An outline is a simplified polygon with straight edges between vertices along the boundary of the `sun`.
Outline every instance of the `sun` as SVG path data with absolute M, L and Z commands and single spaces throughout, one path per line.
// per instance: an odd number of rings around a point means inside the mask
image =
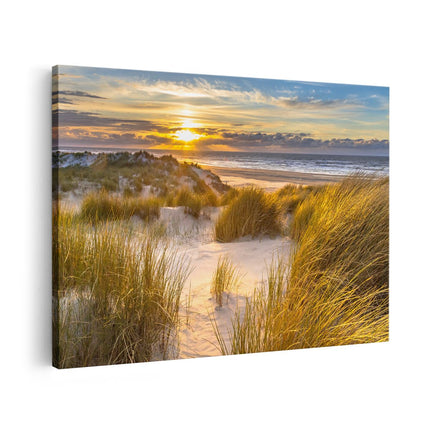
M 198 139 L 203 136 L 186 129 L 181 129 L 175 133 L 176 139 L 185 142 L 190 142 Z

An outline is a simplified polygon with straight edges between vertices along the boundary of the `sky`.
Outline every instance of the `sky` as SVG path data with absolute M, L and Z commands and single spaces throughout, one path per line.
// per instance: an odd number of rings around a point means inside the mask
M 249 78 L 248 78 L 66 66 L 58 66 L 53 69 L 53 138 L 58 138 L 59 148 L 91 148 L 127 150 L 143 149 L 232 151 L 354 154 L 363 155 L 388 155 L 389 139 L 389 88 L 383 87 Z

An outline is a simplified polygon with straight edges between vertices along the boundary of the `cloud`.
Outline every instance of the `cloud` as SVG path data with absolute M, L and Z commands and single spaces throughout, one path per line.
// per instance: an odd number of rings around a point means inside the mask
M 315 97 L 300 98 L 297 96 L 292 97 L 279 97 L 276 102 L 280 106 L 291 108 L 308 109 L 317 109 L 334 108 L 352 106 L 357 107 L 361 105 L 354 100 L 342 99 L 326 99 L 326 100 L 314 98 Z
M 60 91 L 53 91 L 52 94 L 53 97 L 57 97 L 61 94 L 62 95 L 78 97 L 82 97 L 98 99 L 108 99 L 105 97 L 100 96 L 93 94 L 91 94 L 87 92 L 81 91 L 62 90 Z
M 179 100 L 197 106 L 235 106 L 241 109 L 255 107 L 287 108 L 299 110 L 322 110 L 341 108 L 365 108 L 367 104 L 366 98 L 362 99 L 352 94 L 330 99 L 331 90 L 325 88 L 326 84 L 313 84 L 318 90 L 308 88 L 304 89 L 303 85 L 299 86 L 279 87 L 266 87 L 262 81 L 258 88 L 249 84 L 246 80 L 242 80 L 238 83 L 229 82 L 225 80 L 209 80 L 202 77 L 195 77 L 181 81 L 159 80 L 154 81 L 142 80 L 134 89 L 149 98 L 156 98 L 160 100 L 174 102 Z
M 182 127 L 164 125 L 157 122 L 146 120 L 134 120 L 108 117 L 92 112 L 83 112 L 76 110 L 61 109 L 53 111 L 53 124 L 58 124 L 58 130 L 54 129 L 54 133 L 58 133 L 60 144 L 73 142 L 83 144 L 100 145 L 118 145 L 118 147 L 139 144 L 146 147 L 178 145 L 173 134 Z M 190 129 L 204 137 L 192 143 L 199 149 L 222 147 L 228 147 L 234 150 L 277 151 L 284 151 L 300 149 L 306 152 L 315 149 L 345 149 L 378 150 L 383 153 L 388 152 L 389 143 L 388 139 L 342 138 L 335 138 L 327 139 L 314 137 L 311 133 L 297 132 L 238 132 L 231 129 L 212 127 L 198 127 Z
M 289 148 L 339 148 L 381 150 L 388 150 L 389 142 L 387 139 L 382 140 L 374 139 L 352 139 L 348 138 L 340 139 L 339 138 L 325 139 L 314 138 L 309 133 L 263 133 L 259 132 L 253 133 L 245 133 L 225 132 L 221 134 L 222 139 L 206 141 L 207 143 L 229 145 L 230 147 L 243 150 L 252 148 L 261 149 L 275 147 L 285 150 Z
M 120 148 L 122 146 L 126 147 L 130 145 L 134 145 L 138 144 L 144 146 L 149 146 L 150 142 L 146 142 L 145 138 L 135 133 L 111 133 L 104 131 L 90 131 L 86 129 L 80 129 L 76 128 L 74 129 L 60 129 L 58 135 L 53 134 L 54 139 L 58 136 L 58 142 L 60 146 L 74 143 L 80 145 L 90 145 L 95 147 L 100 146 L 111 146 Z
M 91 112 L 83 112 L 75 110 L 61 109 L 53 110 L 53 122 L 54 124 L 58 123 L 60 127 L 92 127 L 90 128 L 102 127 L 118 133 L 136 131 L 134 132 L 153 131 L 161 133 L 169 132 L 170 128 L 153 122 L 148 120 L 133 120 L 107 117 Z
M 55 99 L 53 98 L 52 102 L 53 104 L 58 103 L 65 104 L 74 105 L 75 103 L 69 99 L 65 97 L 56 97 Z
M 209 82 L 206 78 L 196 77 L 191 79 L 182 81 L 176 81 L 158 80 L 154 82 L 143 81 L 135 88 L 142 94 L 147 94 L 152 97 L 156 96 L 160 100 L 182 100 L 197 106 L 206 105 L 217 105 L 221 102 L 223 103 L 236 105 L 239 103 L 272 104 L 275 98 L 256 88 L 246 89 L 228 82 L 217 80 Z
M 67 73 L 57 73 L 58 76 L 62 76 L 64 78 L 81 78 L 84 76 L 80 75 Z

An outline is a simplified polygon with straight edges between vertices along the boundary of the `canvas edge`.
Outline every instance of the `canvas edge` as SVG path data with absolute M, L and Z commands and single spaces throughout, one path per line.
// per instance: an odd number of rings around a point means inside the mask
M 56 217 L 52 216 L 52 238 L 51 242 L 52 250 L 52 366 L 56 368 L 61 368 L 58 361 L 59 353 L 59 311 L 58 307 L 59 303 L 58 298 L 58 267 L 56 267 L 58 260 L 56 257 L 57 250 L 54 245 L 57 241 L 58 231 L 56 224 Z M 58 115 L 54 115 L 54 105 L 52 95 L 56 87 L 58 90 L 58 74 L 59 66 L 53 66 L 52 69 L 51 106 L 51 114 L 52 152 L 58 149 Z M 56 203 L 58 200 L 58 168 L 51 163 L 52 175 L 52 200 L 51 211 L 54 212 Z

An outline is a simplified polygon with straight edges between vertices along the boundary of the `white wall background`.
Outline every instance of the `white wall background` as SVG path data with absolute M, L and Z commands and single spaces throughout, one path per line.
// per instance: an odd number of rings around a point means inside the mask
M 424 428 L 428 427 L 429 351 L 429 238 L 428 119 L 429 111 L 428 18 L 424 1 L 261 1 L 116 1 L 40 1 L 12 1 L 1 5 L 1 153 L 1 281 L 0 370 L 1 402 L 0 427 L 7 429 L 36 428 L 53 429 L 184 428 L 191 429 L 230 428 L 353 429 Z M 243 356 L 59 371 L 50 366 L 50 69 L 53 64 L 81 65 L 379 85 L 391 86 L 391 340 L 388 344 L 330 348 Z

